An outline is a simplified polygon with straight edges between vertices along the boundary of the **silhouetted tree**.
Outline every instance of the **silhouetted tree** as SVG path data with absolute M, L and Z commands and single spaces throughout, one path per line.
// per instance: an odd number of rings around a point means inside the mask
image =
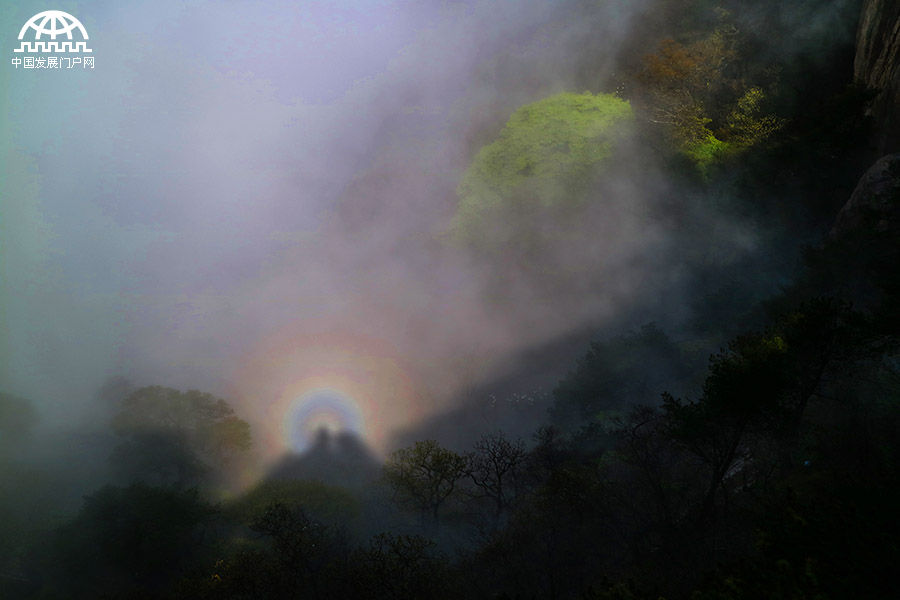
M 525 464 L 527 453 L 521 440 L 509 441 L 502 432 L 484 435 L 474 446 L 474 451 L 467 455 L 466 474 L 476 487 L 476 497 L 488 499 L 492 504 L 494 527 L 500 526 L 502 518 L 524 491 Z
M 458 481 L 465 475 L 466 463 L 465 458 L 448 449 L 443 448 L 434 440 L 418 441 L 411 447 L 399 449 L 392 454 L 384 467 L 384 477 L 393 489 L 395 502 L 418 510 L 424 524 L 428 522 L 434 530 L 439 526 L 439 510 L 457 488 Z
M 30 580 L 41 582 L 47 592 L 52 590 L 64 597 L 75 598 L 140 598 L 157 596 L 178 578 L 201 566 L 203 560 L 210 558 L 209 531 L 215 511 L 193 490 L 176 490 L 135 484 L 125 488 L 107 486 L 86 497 L 82 508 L 73 521 L 61 527 L 32 550 Z
M 344 551 L 342 540 L 331 528 L 318 521 L 311 519 L 301 507 L 290 507 L 278 502 L 269 506 L 252 525 L 252 529 L 267 536 L 272 541 L 272 549 L 280 567 L 280 575 L 284 582 L 286 590 L 304 590 L 316 597 L 324 597 L 326 589 L 331 585 L 332 571 L 336 557 Z
M 643 325 L 638 331 L 603 341 L 593 342 L 571 371 L 561 380 L 553 391 L 554 402 L 550 412 L 553 423 L 568 430 L 576 430 L 584 425 L 611 417 L 637 404 L 653 403 L 665 389 L 685 388 L 692 370 L 681 349 L 654 323 Z
M 357 561 L 358 582 L 361 586 L 360 597 L 374 597 L 395 600 L 410 600 L 438 598 L 446 596 L 447 574 L 445 559 L 436 552 L 434 543 L 420 536 L 386 534 L 375 535 L 368 548 L 358 552 Z

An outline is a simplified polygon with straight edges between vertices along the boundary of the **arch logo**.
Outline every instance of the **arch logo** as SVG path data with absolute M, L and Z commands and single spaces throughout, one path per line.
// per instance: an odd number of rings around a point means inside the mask
M 15 49 L 11 64 L 17 69 L 21 67 L 25 69 L 70 69 L 74 68 L 93 69 L 95 65 L 94 56 L 82 56 L 94 52 L 88 45 L 89 35 L 81 22 L 71 14 L 57 10 L 47 10 L 32 16 L 22 27 L 18 35 L 19 47 Z

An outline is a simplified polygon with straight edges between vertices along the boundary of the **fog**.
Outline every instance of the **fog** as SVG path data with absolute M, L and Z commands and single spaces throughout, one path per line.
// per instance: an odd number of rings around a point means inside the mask
M 582 218 L 594 235 L 585 243 L 554 242 L 535 269 L 504 255 L 480 256 L 447 241 L 459 179 L 480 145 L 491 141 L 516 107 L 557 92 L 585 87 L 610 93 L 623 84 L 617 57 L 637 27 L 654 28 L 641 20 L 645 3 L 611 1 L 589 11 L 578 2 L 359 2 L 257 3 L 232 2 L 76 3 L 63 8 L 77 15 L 90 33 L 97 66 L 92 70 L 48 73 L 5 70 L 3 206 L 3 389 L 35 402 L 45 426 L 92 427 L 104 417 L 96 392 L 110 377 L 123 376 L 134 384 L 200 389 L 224 396 L 252 425 L 263 456 L 271 460 L 290 446 L 282 423 L 295 399 L 317 389 L 334 390 L 359 408 L 368 443 L 385 452 L 393 434 L 454 406 L 467 393 L 511 372 L 522 354 L 574 334 L 582 340 L 656 320 L 676 331 L 691 329 L 694 264 L 782 271 L 794 258 L 771 259 L 774 233 L 729 213 L 727 201 L 713 207 L 700 201 L 671 205 L 676 186 L 638 145 L 621 150 L 617 168 L 594 193 L 603 198 Z M 41 6 L 20 2 L 3 14 L 4 30 L 13 31 Z M 534 273 L 558 271 L 569 265 L 591 265 L 563 283 Z M 572 52 L 590 47 L 590 82 Z M 551 387 L 561 370 L 548 369 L 542 385 Z M 769 249 L 762 266 L 753 262 L 762 247 Z M 2 49 L 9 54 L 15 37 L 6 35 Z M 777 276 L 761 287 L 777 288 Z
M 877 597 L 896 565 L 891 518 L 899 489 L 893 467 L 900 396 L 896 205 L 900 174 L 888 109 L 900 99 L 864 83 L 896 76 L 896 11 L 884 0 L 548 0 L 66 1 L 52 7 L 31 0 L 6 4 L 0 14 L 0 395 L 0 596 L 22 598 L 526 598 L 642 598 Z M 18 60 L 18 32 L 37 38 L 73 17 L 85 26 L 93 65 L 54 69 Z M 49 8 L 68 12 L 39 24 L 34 17 Z

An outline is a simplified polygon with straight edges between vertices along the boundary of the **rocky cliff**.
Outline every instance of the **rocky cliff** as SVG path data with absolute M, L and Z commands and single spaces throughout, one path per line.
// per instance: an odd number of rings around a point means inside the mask
M 823 249 L 809 253 L 811 272 L 816 280 L 816 294 L 841 297 L 851 300 L 857 309 L 876 311 L 883 327 L 900 334 L 900 313 L 896 308 L 900 303 L 900 271 L 896 268 L 900 261 L 900 153 L 882 157 L 872 165 L 862 177 L 849 200 L 839 214 Z
M 861 178 L 849 200 L 837 216 L 831 237 L 836 238 L 860 230 L 890 233 L 895 237 L 900 230 L 900 154 L 886 155 L 874 163 Z
M 857 35 L 857 48 L 854 65 L 854 74 L 857 81 L 872 89 L 879 90 L 879 94 L 872 103 L 870 115 L 875 119 L 875 142 L 879 154 L 900 151 L 900 0 L 864 0 Z

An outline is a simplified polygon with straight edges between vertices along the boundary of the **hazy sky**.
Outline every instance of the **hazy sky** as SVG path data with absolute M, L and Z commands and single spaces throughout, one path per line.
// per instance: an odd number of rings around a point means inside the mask
M 516 291 L 521 301 L 498 310 L 483 299 L 498 265 L 476 265 L 440 241 L 454 207 L 453 189 L 472 152 L 467 124 L 568 87 L 565 58 L 570 43 L 587 35 L 608 45 L 610 59 L 640 3 L 609 0 L 595 23 L 557 17 L 570 4 L 513 0 L 490 2 L 327 1 L 315 2 L 59 2 L 52 7 L 79 17 L 90 35 L 94 70 L 27 71 L 9 64 L 22 23 L 48 6 L 39 2 L 6 3 L 0 13 L 3 167 L 0 173 L 0 317 L 3 329 L 0 388 L 36 400 L 44 415 L 63 421 L 89 414 L 96 388 L 108 377 L 122 374 L 138 383 L 201 388 L 230 398 L 276 448 L 292 401 L 318 388 L 354 403 L 371 441 L 381 444 L 392 429 L 420 418 L 467 384 L 489 376 L 503 358 L 586 321 L 604 318 L 646 290 L 645 268 L 668 247 L 668 224 L 650 220 L 644 201 L 623 180 L 606 206 L 598 243 L 572 259 L 601 260 L 616 277 L 565 308 L 524 282 Z M 708 232 L 743 250 L 753 245 L 752 235 L 722 222 Z M 494 78 L 518 69 L 525 74 L 500 90 Z M 676 282 L 680 271 L 670 263 L 663 280 Z

